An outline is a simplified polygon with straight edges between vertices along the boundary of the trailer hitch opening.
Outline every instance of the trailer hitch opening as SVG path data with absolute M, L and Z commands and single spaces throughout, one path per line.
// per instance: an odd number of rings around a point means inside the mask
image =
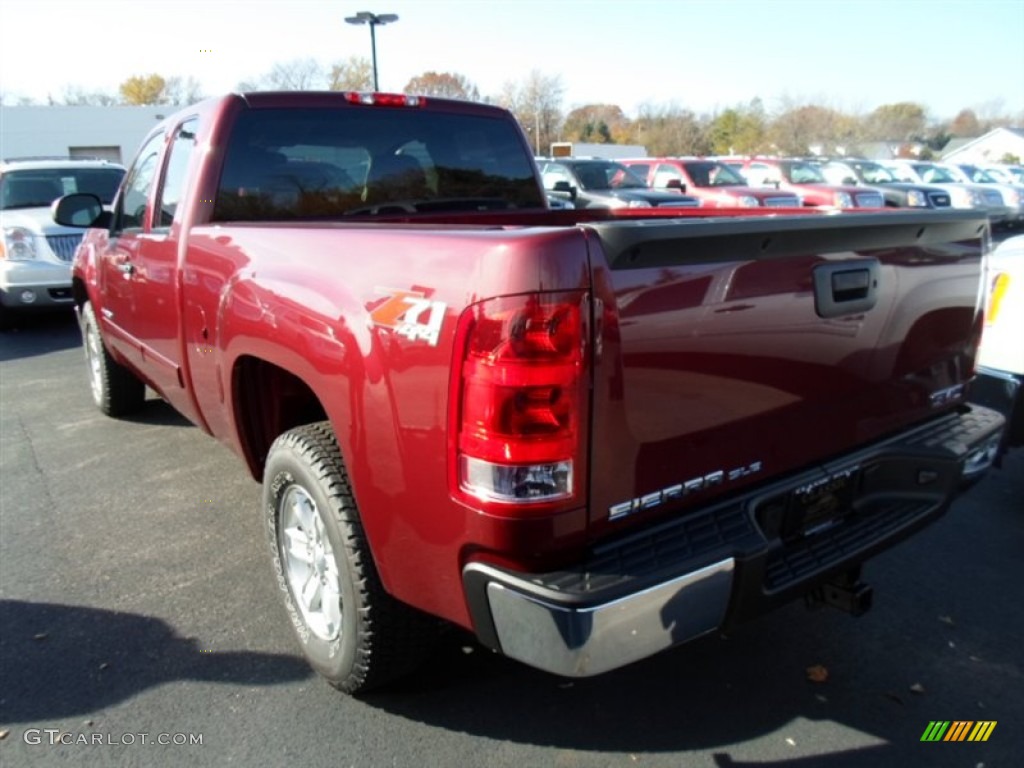
M 808 593 L 805 599 L 809 608 L 815 609 L 825 605 L 837 608 L 853 616 L 862 616 L 872 607 L 873 588 L 860 580 L 860 567 L 844 572 Z

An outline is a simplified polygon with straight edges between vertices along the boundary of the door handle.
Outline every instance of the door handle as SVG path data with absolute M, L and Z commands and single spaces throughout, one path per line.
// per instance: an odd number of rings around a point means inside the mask
M 824 319 L 865 312 L 874 307 L 878 296 L 881 272 L 880 263 L 875 259 L 859 259 L 823 264 L 814 268 L 813 275 L 816 314 Z

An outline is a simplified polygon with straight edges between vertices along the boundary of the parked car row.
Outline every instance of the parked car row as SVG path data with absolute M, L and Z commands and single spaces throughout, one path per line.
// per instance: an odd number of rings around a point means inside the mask
M 650 157 L 614 160 L 571 157 L 567 158 L 537 158 L 548 200 L 578 207 L 630 207 L 661 206 L 729 208 L 778 207 L 816 207 L 837 209 L 894 207 L 924 209 L 962 208 L 983 211 L 994 226 L 1024 224 L 1024 185 L 1015 182 L 1011 167 L 1005 167 L 998 177 L 981 166 L 944 164 L 909 160 L 895 160 L 882 163 L 857 158 L 811 159 L 766 157 Z

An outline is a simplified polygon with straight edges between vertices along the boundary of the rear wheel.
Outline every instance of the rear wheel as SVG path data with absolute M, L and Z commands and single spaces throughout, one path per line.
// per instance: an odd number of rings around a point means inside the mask
M 290 619 L 308 662 L 335 687 L 347 693 L 365 692 L 413 669 L 422 658 L 436 635 L 435 621 L 390 597 L 381 585 L 354 502 L 333 430 L 326 422 L 299 427 L 281 435 L 271 447 L 265 468 L 263 497 L 266 529 L 274 573 Z
M 92 396 L 95 404 L 106 415 L 116 417 L 127 415 L 140 410 L 145 401 L 145 384 L 129 370 L 115 361 L 106 350 L 91 303 L 86 301 L 81 310 L 83 342 Z

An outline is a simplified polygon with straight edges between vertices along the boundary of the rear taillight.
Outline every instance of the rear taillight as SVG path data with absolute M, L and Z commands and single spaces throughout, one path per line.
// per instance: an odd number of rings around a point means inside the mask
M 572 500 L 582 479 L 582 447 L 588 391 L 585 375 L 586 306 L 583 292 L 520 295 L 493 299 L 471 306 L 461 317 L 458 335 L 461 373 L 455 393 L 453 478 L 456 493 L 499 504 L 539 504 Z

